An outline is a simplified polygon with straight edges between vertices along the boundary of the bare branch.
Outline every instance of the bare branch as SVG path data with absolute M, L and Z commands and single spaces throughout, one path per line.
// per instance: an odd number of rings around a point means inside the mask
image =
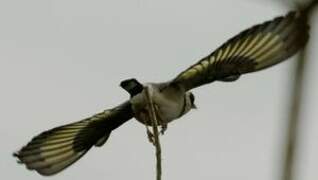
M 161 180 L 162 171 L 161 160 L 161 148 L 159 136 L 158 125 L 156 109 L 155 110 L 154 104 L 152 100 L 152 92 L 150 88 L 149 87 L 145 87 L 145 91 L 147 99 L 149 110 L 149 117 L 152 123 L 153 133 L 154 138 L 154 142 L 153 143 L 156 149 L 156 180 Z

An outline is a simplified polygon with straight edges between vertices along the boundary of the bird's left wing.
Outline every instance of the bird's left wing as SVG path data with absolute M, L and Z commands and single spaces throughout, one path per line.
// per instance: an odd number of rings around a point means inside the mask
M 242 74 L 258 71 L 276 64 L 288 58 L 296 53 L 300 49 L 304 47 L 308 39 L 308 26 L 301 13 L 295 12 L 290 12 L 285 16 L 279 17 L 274 19 L 252 27 L 242 32 L 225 43 L 215 51 L 178 75 L 171 83 L 184 87 L 185 91 L 214 81 L 234 81 Z
M 20 163 L 25 164 L 28 169 L 35 170 L 42 175 L 46 176 L 56 174 L 69 166 L 79 159 L 93 146 L 100 146 L 104 144 L 112 131 L 133 117 L 133 113 L 130 102 L 128 101 L 114 108 L 106 110 L 93 116 L 80 121 L 69 124 L 51 129 L 40 134 L 35 137 L 25 146 L 21 150 L 14 154 L 19 160 Z

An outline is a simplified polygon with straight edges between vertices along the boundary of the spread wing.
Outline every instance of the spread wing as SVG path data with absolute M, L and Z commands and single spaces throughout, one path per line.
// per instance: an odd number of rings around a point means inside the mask
M 285 16 L 279 17 L 274 19 L 252 27 L 242 32 L 225 43 L 219 48 L 211 54 L 178 75 L 171 83 L 180 85 L 187 90 L 215 81 L 232 81 L 237 79 L 241 74 L 253 72 L 267 68 L 283 61 L 296 53 L 300 49 L 304 47 L 308 39 L 308 26 L 302 16 L 299 13 L 291 12 Z
M 118 127 L 133 117 L 133 114 L 130 102 L 127 102 L 112 109 L 106 110 L 89 118 L 77 122 L 51 129 L 42 133 L 35 137 L 25 146 L 21 150 L 14 154 L 19 160 L 20 163 L 25 164 L 28 169 L 35 170 L 42 175 L 52 175 L 58 173 L 72 164 L 82 157 L 93 145 L 100 146 L 104 144 L 108 138 L 112 130 Z

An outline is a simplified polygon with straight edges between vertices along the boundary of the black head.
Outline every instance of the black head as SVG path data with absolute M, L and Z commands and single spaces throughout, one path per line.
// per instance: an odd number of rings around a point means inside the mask
M 141 92 L 142 92 L 143 88 L 143 85 L 137 81 L 137 80 L 133 78 L 134 79 L 129 79 L 125 80 L 120 83 L 120 86 L 126 90 L 131 96 L 132 97 L 136 95 Z

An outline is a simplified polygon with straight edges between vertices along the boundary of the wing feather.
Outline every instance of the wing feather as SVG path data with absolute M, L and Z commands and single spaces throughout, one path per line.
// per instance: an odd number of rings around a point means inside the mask
M 308 32 L 309 27 L 304 20 L 301 14 L 296 12 L 290 12 L 285 16 L 279 17 L 274 19 L 252 27 L 242 32 L 225 43 L 219 48 L 208 56 L 200 60 L 200 61 L 178 75 L 172 82 L 181 85 L 187 90 L 218 80 L 222 81 L 235 80 L 242 74 L 258 71 L 272 66 L 285 60 L 296 53 L 300 49 L 304 47 L 309 37 Z
M 104 111 L 89 118 L 77 122 L 51 129 L 42 133 L 35 137 L 25 146 L 21 150 L 14 154 L 20 161 L 20 163 L 24 163 L 29 170 L 34 170 L 43 175 L 52 175 L 58 173 L 72 164 L 82 157 L 93 145 L 100 146 L 105 143 L 109 136 L 111 131 L 130 119 L 133 115 L 130 102 L 126 102 L 118 107 Z

